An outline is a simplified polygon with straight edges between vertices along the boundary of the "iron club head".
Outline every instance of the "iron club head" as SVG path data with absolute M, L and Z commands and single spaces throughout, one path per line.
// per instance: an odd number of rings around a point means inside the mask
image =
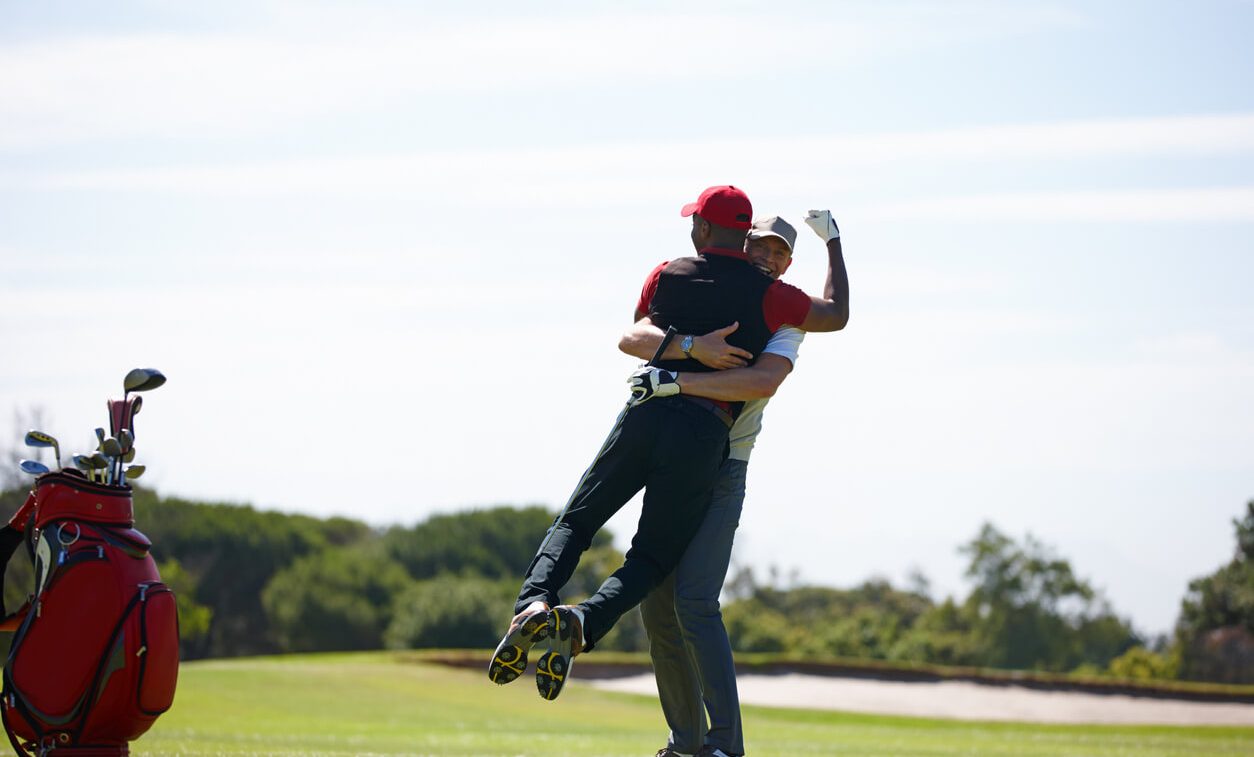
M 91 463 L 91 455 L 76 454 L 72 456 L 72 460 L 77 469 L 82 470 L 87 477 L 91 480 L 93 469 Z
M 30 430 L 25 437 L 25 445 L 37 448 L 53 448 L 55 456 L 57 467 L 60 468 L 61 464 L 58 441 L 50 435 L 37 430 Z
M 120 484 L 124 484 L 123 473 L 123 464 L 128 454 L 133 454 L 133 435 L 129 429 L 124 428 L 119 430 L 117 437 L 120 453 L 115 462 L 115 470 L 113 474 L 114 480 Z
M 98 451 L 91 455 L 88 459 L 93 472 L 108 470 L 109 462 L 105 455 Z M 101 475 L 101 479 L 103 482 L 103 472 Z
M 117 471 L 123 452 L 122 447 L 117 438 L 110 436 L 105 439 L 101 447 L 103 454 L 109 458 L 106 483 L 112 484 L 116 482 L 118 475 Z
M 122 481 L 138 479 L 145 471 L 147 467 L 142 464 L 135 464 L 124 469 Z
M 42 475 L 51 471 L 45 464 L 33 460 L 23 459 L 19 461 L 19 465 L 22 471 L 32 475 Z

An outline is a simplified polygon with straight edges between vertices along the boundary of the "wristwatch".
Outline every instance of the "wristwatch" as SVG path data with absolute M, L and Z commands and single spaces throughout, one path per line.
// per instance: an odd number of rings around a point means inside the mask
M 691 352 L 694 342 L 694 335 L 687 335 L 681 342 L 681 349 L 686 358 L 691 358 Z

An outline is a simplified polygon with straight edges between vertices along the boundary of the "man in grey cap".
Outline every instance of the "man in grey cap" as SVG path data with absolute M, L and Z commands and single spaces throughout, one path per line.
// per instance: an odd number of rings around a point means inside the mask
M 730 453 L 719 473 L 709 511 L 675 571 L 640 604 L 662 706 L 671 733 L 667 747 L 658 752 L 658 757 L 729 757 L 745 754 L 733 657 L 719 607 L 719 598 L 729 565 L 733 539 L 743 506 L 748 459 L 761 427 L 763 408 L 794 366 L 804 331 L 786 324 L 775 332 L 761 354 L 756 356 L 726 344 L 722 337 L 734 329 L 734 324 L 707 334 L 678 337 L 671 348 L 719 370 L 711 373 L 675 373 L 648 367 L 634 373 L 631 381 L 637 402 L 678 393 L 725 401 L 747 400 L 746 405 L 730 431 Z M 848 318 L 848 284 L 838 229 L 829 211 L 810 211 L 805 221 L 827 245 L 829 268 L 824 293 L 826 315 L 836 322 L 823 324 L 825 330 L 841 329 Z M 773 217 L 754 222 L 744 246 L 751 263 L 765 274 L 777 280 L 790 266 L 797 233 L 784 219 Z M 660 343 L 661 331 L 644 318 L 622 337 L 619 348 L 645 360 Z

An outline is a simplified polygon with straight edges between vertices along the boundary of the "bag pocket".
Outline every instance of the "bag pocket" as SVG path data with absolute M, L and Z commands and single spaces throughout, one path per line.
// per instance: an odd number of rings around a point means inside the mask
M 50 726 L 66 725 L 80 713 L 87 693 L 92 687 L 100 661 L 113 635 L 116 621 L 123 609 L 111 563 L 101 549 L 89 547 L 67 556 L 46 588 L 32 605 L 24 633 L 19 633 L 18 648 L 11 657 L 11 679 L 16 693 L 37 718 Z
M 135 653 L 139 660 L 139 670 L 137 684 L 137 705 L 141 713 L 155 718 L 172 707 L 176 687 L 179 658 L 179 636 L 176 597 L 164 583 L 154 582 L 141 587 L 141 600 L 139 609 L 139 648 Z

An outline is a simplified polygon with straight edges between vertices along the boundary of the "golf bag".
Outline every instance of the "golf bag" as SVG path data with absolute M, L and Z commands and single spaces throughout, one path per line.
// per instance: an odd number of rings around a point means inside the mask
M 147 538 L 133 527 L 131 488 L 93 482 L 73 470 L 41 474 L 26 502 L 0 534 L 0 557 L 5 563 L 22 541 L 26 542 L 34 560 L 34 587 L 25 606 L 4 621 L 12 636 L 4 669 L 0 714 L 11 743 L 19 755 L 68 752 L 77 755 L 126 755 L 129 741 L 140 737 L 173 702 L 178 666 L 178 624 L 174 594 L 160 580 Z

